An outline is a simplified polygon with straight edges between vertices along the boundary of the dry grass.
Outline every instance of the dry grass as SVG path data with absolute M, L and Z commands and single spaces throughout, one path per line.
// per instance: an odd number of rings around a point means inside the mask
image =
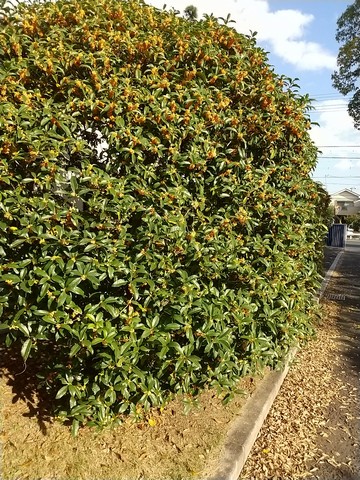
M 57 422 L 52 422 L 30 414 L 37 401 L 33 397 L 33 406 L 27 401 L 16 399 L 8 378 L 3 376 L 0 383 L 0 393 L 2 401 L 0 441 L 3 445 L 3 480 L 111 480 L 170 479 L 175 480 L 195 478 L 205 466 L 208 455 L 217 454 L 230 422 L 239 412 L 245 400 L 245 395 L 238 395 L 234 401 L 225 406 L 215 394 L 209 391 L 205 392 L 200 396 L 198 408 L 193 408 L 189 414 L 185 416 L 183 404 L 180 400 L 171 402 L 162 414 L 153 412 L 150 423 L 135 424 L 128 421 L 118 427 L 100 432 L 93 429 L 81 429 L 78 438 L 72 438 L 69 428 Z M 254 389 L 258 379 L 245 378 L 238 387 L 250 394 Z

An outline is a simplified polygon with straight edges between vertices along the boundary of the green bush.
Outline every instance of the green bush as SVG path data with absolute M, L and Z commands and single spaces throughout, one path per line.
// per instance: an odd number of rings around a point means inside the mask
M 350 215 L 346 217 L 346 221 L 347 225 L 354 229 L 354 231 L 359 231 L 360 229 L 360 215 L 358 214 L 356 215 Z
M 42 382 L 54 396 L 54 413 L 73 420 L 75 431 L 79 423 L 104 424 L 126 411 L 137 417 L 152 406 L 161 406 L 174 393 L 185 393 L 190 398 L 207 385 L 230 395 L 240 376 L 262 365 L 275 365 L 294 340 L 309 335 L 314 293 L 318 285 L 317 246 L 325 233 L 316 210 L 322 195 L 308 174 L 315 167 L 317 152 L 309 137 L 308 98 L 300 95 L 292 80 L 276 75 L 253 37 L 244 36 L 210 17 L 191 23 L 171 12 L 160 11 L 136 1 L 100 0 L 60 0 L 53 2 L 19 4 L 15 9 L 2 8 L 0 34 L 0 153 L 0 300 L 2 337 L 7 346 L 18 340 L 24 360 L 46 346 L 51 352 Z

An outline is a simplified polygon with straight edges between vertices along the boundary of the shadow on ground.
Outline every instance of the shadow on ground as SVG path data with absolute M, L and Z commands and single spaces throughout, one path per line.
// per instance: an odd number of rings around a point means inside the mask
M 44 366 L 49 362 L 49 347 L 41 348 L 35 358 L 29 358 L 25 364 L 20 353 L 21 345 L 15 343 L 8 348 L 0 346 L 0 378 L 4 380 L 6 384 L 11 387 L 13 395 L 12 403 L 24 402 L 28 408 L 28 412 L 23 415 L 27 417 L 36 417 L 42 433 L 46 436 L 46 422 L 52 421 L 53 411 L 51 398 L 54 398 L 46 389 L 39 386 L 41 379 L 37 376 L 44 370 Z

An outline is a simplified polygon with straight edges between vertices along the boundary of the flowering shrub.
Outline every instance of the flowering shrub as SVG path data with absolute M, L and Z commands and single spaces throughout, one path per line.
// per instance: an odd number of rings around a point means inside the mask
M 274 365 L 295 340 L 308 334 L 314 292 L 318 285 L 317 246 L 324 233 L 317 210 L 322 194 L 308 175 L 316 163 L 317 151 L 309 137 L 308 98 L 300 95 L 292 80 L 276 75 L 253 37 L 244 36 L 210 17 L 191 23 L 172 12 L 160 11 L 134 0 L 59 0 L 54 2 L 18 4 L 15 8 L 2 8 L 0 26 L 0 233 L 0 292 L 1 334 L 7 346 L 18 340 L 24 361 L 44 344 L 53 350 L 41 380 L 54 396 L 54 413 L 73 420 L 74 432 L 80 423 L 103 424 L 126 412 L 137 417 L 152 406 L 161 406 L 177 391 L 192 396 L 207 385 L 230 396 L 240 376 L 262 365 Z

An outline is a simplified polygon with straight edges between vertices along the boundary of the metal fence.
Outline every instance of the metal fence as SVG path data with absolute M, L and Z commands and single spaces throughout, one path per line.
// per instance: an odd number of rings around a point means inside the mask
M 346 237 L 346 229 L 347 225 L 345 224 L 333 224 L 329 229 L 326 242 L 327 246 L 344 248 L 345 247 Z

